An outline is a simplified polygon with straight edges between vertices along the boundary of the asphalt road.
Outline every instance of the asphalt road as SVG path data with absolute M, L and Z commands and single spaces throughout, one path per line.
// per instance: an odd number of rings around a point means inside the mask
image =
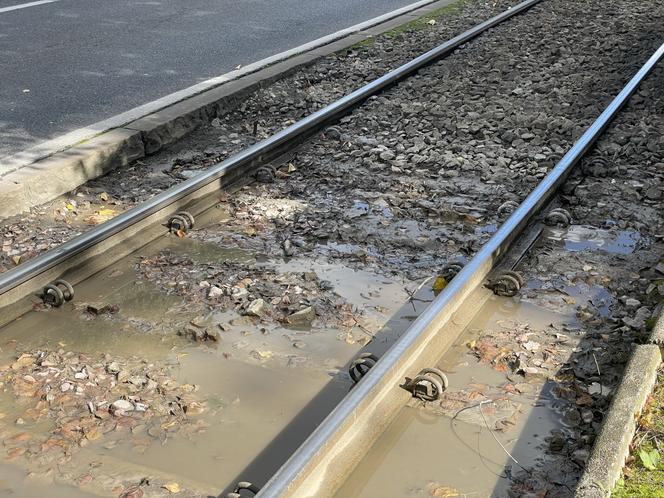
M 21 0 L 0 0 L 0 159 L 62 134 L 105 119 L 202 81 L 291 48 L 415 2 L 410 0 L 58 0 L 14 10 L 6 8 L 22 4 Z

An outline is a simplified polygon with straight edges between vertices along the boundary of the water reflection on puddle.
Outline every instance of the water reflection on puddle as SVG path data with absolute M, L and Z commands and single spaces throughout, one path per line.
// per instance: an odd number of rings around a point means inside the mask
M 637 231 L 599 229 L 580 225 L 573 225 L 565 229 L 550 227 L 546 227 L 544 234 L 548 239 L 561 242 L 564 246 L 566 250 L 571 251 L 599 250 L 614 254 L 629 254 L 635 251 L 639 243 L 643 244 L 646 242 Z

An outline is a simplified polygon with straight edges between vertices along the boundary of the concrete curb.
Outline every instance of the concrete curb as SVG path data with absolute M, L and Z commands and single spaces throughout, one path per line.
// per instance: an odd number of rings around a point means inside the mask
M 662 350 L 664 347 L 664 310 L 659 316 L 651 332 L 650 339 L 649 343 L 659 346 Z
M 577 487 L 575 498 L 608 498 L 621 474 L 622 469 L 629 454 L 629 447 L 636 430 L 636 418 L 644 408 L 645 403 L 653 388 L 657 377 L 657 371 L 662 359 L 659 347 L 653 344 L 637 345 L 624 372 L 622 381 L 613 399 L 599 434 L 593 446 L 589 460 Z
M 24 212 L 34 206 L 51 200 L 111 170 L 156 152 L 179 139 L 232 108 L 235 103 L 260 87 L 268 85 L 323 57 L 412 21 L 438 8 L 451 4 L 454 0 L 423 0 L 414 4 L 327 36 L 221 76 L 75 132 L 53 141 L 54 153 L 48 153 L 49 145 L 35 147 L 36 152 L 27 151 L 16 161 L 15 168 L 10 160 L 9 172 L 0 177 L 0 219 Z

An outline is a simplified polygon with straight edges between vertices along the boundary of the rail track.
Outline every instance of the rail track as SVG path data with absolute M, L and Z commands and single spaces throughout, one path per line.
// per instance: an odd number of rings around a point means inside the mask
M 309 361 L 323 363 L 328 353 L 335 358 L 333 365 L 346 363 L 357 383 L 346 395 L 350 380 L 343 372 L 334 374 L 343 381 L 326 386 L 326 375 L 313 368 L 310 379 L 274 370 L 255 373 L 245 365 L 213 366 L 219 360 L 206 352 L 187 350 L 202 371 L 177 358 L 180 374 L 175 394 L 162 402 L 186 399 L 178 408 L 183 419 L 162 412 L 159 426 L 146 424 L 150 436 L 166 443 L 171 422 L 189 427 L 188 438 L 204 429 L 227 443 L 231 450 L 220 458 L 224 465 L 237 454 L 230 467 L 237 475 L 220 496 L 335 496 L 348 496 L 352 489 L 345 483 L 355 468 L 364 464 L 365 455 L 380 459 L 380 442 L 404 416 L 403 408 L 409 405 L 412 413 L 427 412 L 414 398 L 433 402 L 447 389 L 447 377 L 437 369 L 440 359 L 464 346 L 469 325 L 492 295 L 512 296 L 528 286 L 514 268 L 531 257 L 528 250 L 555 234 L 547 225 L 568 226 L 571 220 L 556 196 L 561 186 L 664 54 L 663 44 L 521 203 L 503 202 L 496 219 L 509 215 L 470 259 L 449 262 L 437 279 L 426 280 L 391 301 L 369 300 L 391 309 L 399 320 L 380 335 L 352 318 L 370 340 L 358 362 L 323 338 Z M 141 367 L 149 372 L 167 351 L 184 347 L 181 342 L 161 339 L 144 364 L 115 365 L 111 359 L 90 358 L 100 336 L 91 329 L 114 327 L 112 299 L 124 300 L 120 310 L 135 304 L 141 313 L 157 308 L 157 316 L 143 320 L 150 329 L 164 317 L 168 329 L 174 322 L 159 302 L 132 290 L 134 266 L 125 257 L 138 251 L 144 256 L 136 270 L 154 285 L 178 290 L 186 274 L 195 274 L 209 299 L 222 296 L 229 269 L 223 259 L 242 266 L 248 254 L 224 250 L 206 254 L 210 247 L 198 245 L 195 233 L 224 223 L 229 214 L 220 208 L 219 190 L 253 178 L 273 182 L 282 164 L 290 168 L 294 148 L 377 93 L 401 81 L 493 27 L 541 2 L 529 0 L 475 27 L 263 141 L 68 242 L 0 275 L 0 318 L 7 336 L 21 342 L 22 334 L 40 327 L 68 328 L 73 310 L 91 320 L 79 333 L 59 332 L 49 341 L 53 344 L 88 340 L 86 359 L 65 363 L 77 380 L 108 376 L 132 387 L 118 399 L 90 407 L 90 416 L 106 421 L 105 411 L 121 421 L 144 409 L 141 397 L 151 378 L 164 379 L 160 370 L 134 380 Z M 338 282 L 358 275 L 338 273 L 322 265 L 310 268 L 290 262 L 287 272 L 307 274 L 303 282 L 275 279 L 285 289 L 299 288 L 287 300 L 271 304 L 282 313 L 276 319 L 291 325 L 297 337 L 298 325 L 309 323 L 332 302 L 325 282 L 311 273 L 312 269 Z M 293 405 L 255 438 L 234 437 L 235 427 L 216 429 L 189 423 L 202 403 L 190 397 L 188 379 L 198 379 L 209 396 L 217 387 L 229 398 L 238 390 L 249 402 L 242 412 L 228 405 L 209 410 L 211 423 L 228 411 L 240 433 L 256 431 L 261 423 L 261 404 L 294 394 Z M 118 494 L 128 497 L 156 486 L 163 492 L 185 487 L 185 492 L 217 494 L 194 467 L 179 473 L 162 463 L 171 473 L 146 467 L 132 473 L 151 475 L 153 483 L 138 480 L 133 487 L 124 482 Z M 189 322 L 182 335 L 211 344 L 226 341 L 224 333 L 210 328 L 210 315 L 188 314 L 196 301 L 175 307 Z M 47 377 L 68 354 L 50 351 L 59 358 L 49 367 L 49 350 L 36 353 L 29 347 L 9 368 L 35 380 L 34 368 Z M 228 328 L 259 328 L 266 322 L 268 299 L 256 298 L 241 306 L 245 320 Z M 231 296 L 244 295 L 246 287 L 236 284 L 257 279 L 256 273 L 232 266 Z M 133 336 L 123 345 L 120 336 L 103 345 L 115 352 L 147 347 L 144 337 Z M 401 283 L 364 275 L 360 285 L 377 294 Z M 72 431 L 81 435 L 82 447 L 95 444 L 97 425 L 87 426 L 78 418 Z M 265 339 L 251 353 L 258 364 L 276 353 L 260 347 L 279 348 L 275 340 Z M 204 381 L 209 372 L 238 379 L 232 388 Z M 121 452 L 103 463 L 117 469 L 125 456 L 138 468 L 139 462 Z M 301 247 L 296 240 L 284 239 L 280 245 L 288 257 Z M 73 380 L 59 385 L 62 394 L 82 387 Z M 176 449 L 162 452 L 175 460 L 183 442 L 174 436 Z M 35 292 L 48 304 L 33 313 Z M 347 292 L 348 301 L 365 299 L 361 292 Z M 304 294 L 299 310 L 294 311 L 291 299 Z M 301 358 L 283 353 L 284 362 L 297 364 Z M 326 311 L 329 316 L 349 310 L 341 305 Z M 404 301 L 414 312 L 396 312 Z M 212 316 L 216 324 L 226 321 L 224 314 Z M 482 401 L 478 406 L 480 418 L 486 422 Z M 91 467 L 100 454 L 87 455 Z M 277 330 L 262 326 L 264 336 Z M 507 456 L 525 470 L 501 444 Z M 57 427 L 58 440 L 67 426 Z M 22 433 L 7 435 L 19 442 Z M 445 485 L 426 490 L 436 494 Z M 103 304 L 96 303 L 94 297 L 103 295 Z M 84 298 L 82 310 L 73 305 Z M 202 273 L 196 269 L 199 262 L 206 268 Z M 336 127 L 328 135 L 342 134 Z M 260 488 L 246 480 L 264 483 Z M 270 271 L 259 264 L 258 271 Z

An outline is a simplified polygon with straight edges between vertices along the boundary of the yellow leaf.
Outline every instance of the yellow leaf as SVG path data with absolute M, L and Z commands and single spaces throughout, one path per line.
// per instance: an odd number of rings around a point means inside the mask
M 91 427 L 91 428 L 84 430 L 84 434 L 87 440 L 92 441 L 96 440 L 100 438 L 102 434 L 98 427 Z
M 33 356 L 23 353 L 11 366 L 11 370 L 18 370 L 26 366 L 29 366 L 35 364 L 35 360 Z
M 446 279 L 442 276 L 437 276 L 432 286 L 433 290 L 437 292 L 441 291 L 446 287 L 447 283 Z
M 291 173 L 297 170 L 296 166 L 292 163 L 288 163 L 287 173 Z
M 99 215 L 104 216 L 111 217 L 116 215 L 116 211 L 112 209 L 106 208 L 102 208 L 104 209 L 100 209 L 98 212 Z
M 165 489 L 171 493 L 179 493 L 180 491 L 180 487 L 178 483 L 176 482 L 172 482 L 170 483 L 166 483 L 161 487 Z
M 445 486 L 441 486 L 435 488 L 430 491 L 431 496 L 438 498 L 448 498 L 459 497 L 460 495 L 459 491 L 454 488 Z
M 99 196 L 100 199 L 105 202 L 109 200 L 109 196 L 106 192 L 102 192 Z
M 71 203 L 67 203 L 66 206 L 65 206 L 67 210 L 72 211 L 75 209 L 74 205 Z
M 18 265 L 20 263 L 21 257 L 20 255 L 15 255 L 17 256 L 13 256 L 12 259 L 14 263 L 14 264 Z

